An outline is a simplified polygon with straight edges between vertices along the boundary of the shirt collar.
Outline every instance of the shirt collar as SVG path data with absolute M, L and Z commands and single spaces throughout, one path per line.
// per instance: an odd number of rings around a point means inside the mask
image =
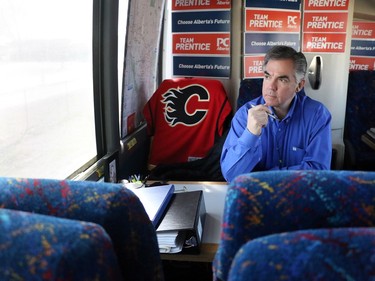
M 295 110 L 296 105 L 297 103 L 297 99 L 298 93 L 297 93 L 291 102 L 291 105 L 289 110 L 286 116 L 281 120 L 279 121 L 290 119 L 292 117 Z M 271 110 L 274 115 L 275 113 L 275 112 L 273 108 L 271 106 Z M 265 101 L 262 96 L 262 104 L 266 103 L 265 102 Z
M 288 117 L 288 119 L 292 117 L 295 110 L 295 109 L 297 102 L 297 93 L 291 102 L 291 105 L 289 110 L 285 118 L 283 119 L 287 119 Z

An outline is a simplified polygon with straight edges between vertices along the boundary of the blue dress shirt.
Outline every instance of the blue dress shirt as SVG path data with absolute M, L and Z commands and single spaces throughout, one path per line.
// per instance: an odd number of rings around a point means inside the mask
M 304 95 L 297 94 L 293 100 L 289 111 L 285 118 L 281 120 L 277 120 L 270 118 L 267 126 L 263 128 L 260 136 L 253 135 L 247 128 L 247 119 L 248 111 L 252 104 L 256 105 L 265 103 L 263 97 L 261 96 L 245 104 L 238 110 L 233 118 L 231 127 L 223 147 L 221 158 L 221 167 L 224 178 L 229 182 L 233 180 L 236 176 L 253 171 L 278 170 L 292 169 L 293 170 L 304 170 L 315 169 L 319 170 L 330 169 L 332 153 L 331 130 L 331 114 L 323 104 Z

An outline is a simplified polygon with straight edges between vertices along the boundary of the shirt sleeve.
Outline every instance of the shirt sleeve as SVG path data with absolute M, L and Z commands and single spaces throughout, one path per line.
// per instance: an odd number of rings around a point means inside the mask
M 261 138 L 260 136 L 253 135 L 247 128 L 247 110 L 246 106 L 244 106 L 238 110 L 233 119 L 231 128 L 224 143 L 221 158 L 221 167 L 224 178 L 229 182 L 233 180 L 237 175 L 250 172 L 256 165 L 260 161 L 262 153 L 262 148 L 260 144 Z

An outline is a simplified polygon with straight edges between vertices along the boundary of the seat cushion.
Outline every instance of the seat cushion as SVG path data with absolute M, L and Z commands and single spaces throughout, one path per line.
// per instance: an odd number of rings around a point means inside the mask
M 268 280 L 293 280 L 297 281 L 304 280 L 373 280 L 374 276 L 375 260 L 375 228 L 334 228 L 332 229 L 306 230 L 266 236 L 255 239 L 242 246 L 236 255 L 231 267 L 228 280 L 233 281 Z
M 97 224 L 42 215 L 19 211 L 4 209 L 0 209 L 0 280 L 69 280 L 73 281 L 110 280 L 122 280 L 118 262 L 110 238 L 103 228 Z

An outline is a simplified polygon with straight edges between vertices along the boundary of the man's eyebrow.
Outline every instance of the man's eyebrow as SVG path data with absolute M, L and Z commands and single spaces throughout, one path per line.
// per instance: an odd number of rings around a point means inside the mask
M 290 80 L 290 79 L 288 75 L 283 75 L 276 77 L 279 79 L 286 79 Z M 268 71 L 264 71 L 264 74 L 267 75 L 271 76 Z
M 285 79 L 285 78 L 289 80 L 290 80 L 289 76 L 285 75 L 282 75 L 277 78 L 279 79 Z

